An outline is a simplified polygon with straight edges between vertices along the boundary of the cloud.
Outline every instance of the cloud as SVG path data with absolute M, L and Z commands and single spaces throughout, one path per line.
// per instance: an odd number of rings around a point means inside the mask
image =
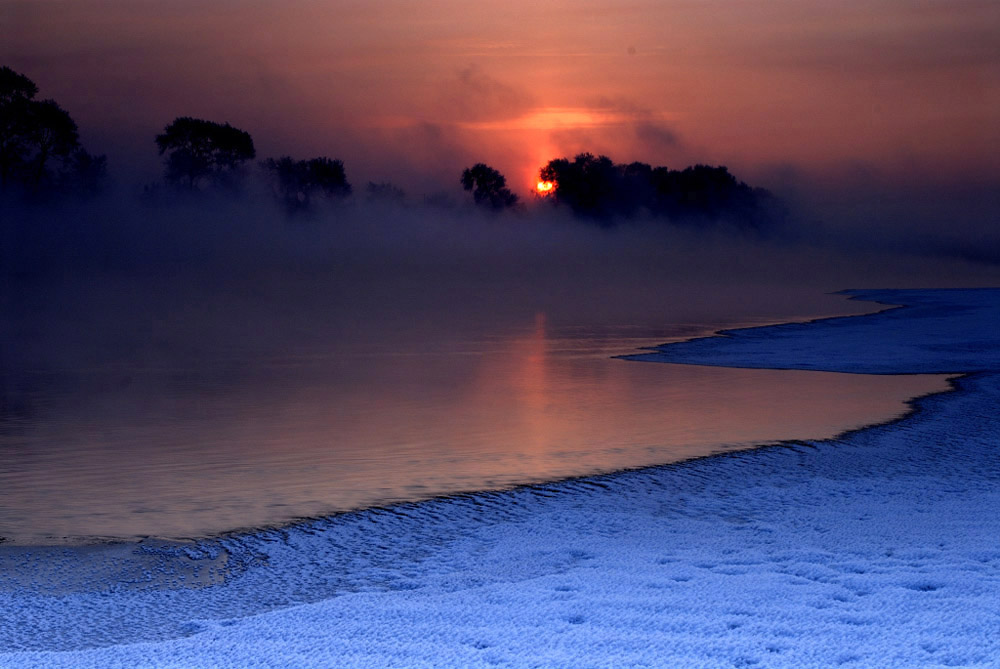
M 635 130 L 636 137 L 642 142 L 648 145 L 651 149 L 656 150 L 672 149 L 680 145 L 680 140 L 676 131 L 671 127 L 661 123 L 644 122 L 636 125 Z
M 526 89 L 513 86 L 491 76 L 478 66 L 473 64 L 458 71 L 455 77 L 443 85 L 442 98 L 446 103 L 441 111 L 444 117 L 463 121 L 483 121 L 516 118 L 526 113 L 536 104 L 536 100 Z
M 634 160 L 651 161 L 660 165 L 668 157 L 675 162 L 684 159 L 688 149 L 669 113 L 652 110 L 625 98 L 597 97 L 587 101 L 580 113 L 599 122 L 558 126 L 549 133 L 550 142 L 565 155 L 573 155 L 583 152 L 608 155 L 616 160 L 627 162 Z
M 639 104 L 627 98 L 602 96 L 589 101 L 590 106 L 607 116 L 616 118 L 619 124 L 628 128 L 632 137 L 618 139 L 620 143 L 623 139 L 626 147 L 638 141 L 645 151 L 660 154 L 668 150 L 676 150 L 683 146 L 680 135 L 673 122 L 672 115 L 668 112 L 654 110 Z
M 586 106 L 607 112 L 611 111 L 616 112 L 625 116 L 636 118 L 647 118 L 655 115 L 653 111 L 647 107 L 638 104 L 628 98 L 622 97 L 597 96 L 586 101 Z

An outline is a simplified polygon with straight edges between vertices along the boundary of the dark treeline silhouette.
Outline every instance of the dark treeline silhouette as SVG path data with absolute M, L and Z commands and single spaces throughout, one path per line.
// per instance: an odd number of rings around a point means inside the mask
M 347 180 L 342 161 L 323 157 L 319 157 L 308 160 L 296 160 L 286 156 L 278 159 L 270 158 L 261 163 L 262 168 L 271 176 L 274 193 L 290 212 L 308 211 L 317 195 L 328 199 L 341 198 L 351 195 L 352 189 Z
M 516 206 L 519 198 L 506 187 L 506 179 L 500 172 L 483 163 L 477 163 L 472 167 L 464 170 L 460 180 L 464 189 L 472 192 L 475 204 L 495 210 L 500 210 Z
M 167 185 L 189 192 L 237 192 L 247 174 L 246 164 L 257 156 L 252 137 L 249 133 L 230 124 L 189 117 L 177 117 L 154 139 L 160 154 L 165 155 L 164 178 Z M 259 164 L 277 199 L 290 214 L 310 210 L 317 198 L 336 199 L 351 195 L 352 189 L 347 180 L 342 161 L 324 157 L 300 160 L 286 156 L 263 160 Z M 147 193 L 155 195 L 156 189 L 147 187 Z
M 257 155 L 250 134 L 227 123 L 221 124 L 210 121 L 188 117 L 179 117 L 169 124 L 155 139 L 160 155 L 167 154 L 165 166 L 165 181 L 172 186 L 195 190 L 206 187 L 236 188 L 242 177 L 244 164 Z
M 32 197 L 66 194 L 92 195 L 100 189 L 106 174 L 106 157 L 90 155 L 80 144 L 77 126 L 69 114 L 52 99 L 35 100 L 39 89 L 32 80 L 4 65 L 0 70 L 0 187 L 5 191 L 17 190 Z
M 674 222 L 726 220 L 758 231 L 783 212 L 777 200 L 767 191 L 737 180 L 724 166 L 695 165 L 679 171 L 643 163 L 617 164 L 607 157 L 584 153 L 572 158 L 553 159 L 539 171 L 541 179 L 553 185 L 546 199 L 569 208 L 575 214 L 610 226 L 616 219 L 646 216 Z M 80 144 L 76 122 L 53 100 L 35 100 L 39 88 L 27 77 L 5 66 L 0 69 L 0 190 L 24 193 L 37 201 L 59 193 L 94 194 L 106 176 L 106 158 L 89 154 Z M 154 140 L 164 163 L 164 182 L 176 191 L 238 193 L 248 172 L 247 166 L 257 155 L 251 134 L 230 124 L 184 116 L 175 118 Z M 311 210 L 318 200 L 336 201 L 353 193 L 342 161 L 324 156 L 301 161 L 285 156 L 263 160 L 258 164 L 276 199 L 291 213 Z M 464 169 L 459 182 L 478 206 L 494 211 L 519 209 L 519 197 L 508 188 L 505 176 L 483 162 Z M 406 202 L 403 191 L 391 183 L 367 183 L 365 200 L 400 205 Z M 161 194 L 155 184 L 146 188 L 147 199 L 157 200 Z M 425 197 L 424 203 L 434 207 L 435 201 Z
M 628 218 L 644 215 L 676 221 L 690 220 L 705 221 L 725 219 L 754 228 L 760 228 L 777 214 L 776 201 L 767 190 L 751 187 L 735 178 L 724 166 L 695 165 L 679 171 L 660 166 L 654 167 L 644 163 L 616 164 L 609 157 L 583 153 L 571 160 L 567 158 L 554 159 L 540 170 L 540 178 L 554 185 L 549 197 L 556 203 L 568 206 L 575 214 L 610 224 L 617 218 Z

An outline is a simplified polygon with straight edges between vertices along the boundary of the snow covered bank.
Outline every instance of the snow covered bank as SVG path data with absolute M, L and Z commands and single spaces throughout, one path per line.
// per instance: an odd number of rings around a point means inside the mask
M 726 357 L 756 367 L 759 355 L 775 366 L 893 372 L 977 372 L 955 382 L 960 391 L 922 398 L 913 414 L 892 424 L 859 431 L 830 442 L 791 444 L 613 475 L 351 514 L 276 531 L 239 536 L 187 547 L 144 547 L 145 566 L 125 582 L 103 570 L 100 579 L 54 592 L 42 582 L 0 580 L 0 666 L 19 667 L 549 666 L 822 667 L 998 666 L 1000 614 L 1000 448 L 1000 332 L 995 331 L 1000 291 L 859 292 L 861 296 L 918 305 L 876 315 L 773 328 L 676 345 L 715 360 Z M 70 551 L 46 555 L 42 571 L 74 573 L 82 558 Z M 198 564 L 227 574 L 224 583 L 193 576 Z M 18 565 L 0 562 L 0 574 L 15 573 Z
M 798 369 L 875 374 L 940 373 L 1000 370 L 1000 289 L 954 289 L 947 290 L 850 290 L 841 292 L 853 298 L 888 305 L 886 309 L 876 314 L 825 319 L 820 321 L 724 331 L 717 337 L 703 338 L 661 347 L 654 353 L 626 357 L 631 360 L 752 368 Z

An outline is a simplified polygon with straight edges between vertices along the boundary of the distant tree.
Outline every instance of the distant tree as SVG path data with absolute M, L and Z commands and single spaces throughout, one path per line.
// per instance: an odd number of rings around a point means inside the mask
M 37 86 L 27 77 L 14 71 L 5 65 L 0 70 L 0 184 L 6 185 L 13 179 L 15 174 L 26 161 L 28 116 L 31 102 L 38 91 Z
M 554 184 L 550 197 L 555 203 L 569 206 L 573 212 L 609 225 L 617 218 L 628 218 L 644 213 L 653 217 L 675 221 L 711 221 L 724 218 L 748 227 L 760 228 L 781 213 L 772 195 L 764 189 L 753 188 L 738 180 L 723 166 L 697 165 L 680 170 L 671 170 L 666 167 L 653 167 L 645 163 L 615 164 L 607 157 L 583 153 L 571 160 L 564 158 L 552 160 L 540 170 L 540 179 Z
M 370 202 L 382 202 L 402 205 L 406 199 L 406 194 L 402 189 L 391 183 L 387 182 L 378 183 L 370 182 L 366 185 L 367 200 Z
M 291 211 L 309 209 L 316 195 L 332 199 L 346 197 L 353 191 L 347 180 L 342 161 L 323 157 L 297 161 L 288 156 L 277 159 L 267 159 L 260 164 L 272 177 L 276 194 Z
M 80 147 L 77 126 L 68 113 L 52 100 L 44 100 L 30 105 L 26 133 L 27 141 L 34 154 L 30 162 L 31 178 L 34 184 L 39 184 L 50 174 L 47 169 L 52 159 L 66 162 Z
M 557 202 L 568 204 L 575 213 L 601 218 L 611 216 L 618 207 L 620 180 L 617 167 L 608 157 L 602 155 L 597 157 L 590 153 L 584 153 L 576 156 L 572 162 L 565 158 L 550 161 L 540 172 L 541 179 L 555 184 L 553 196 Z
M 106 161 L 103 156 L 91 156 L 80 145 L 77 125 L 68 113 L 52 100 L 34 100 L 39 88 L 27 77 L 5 66 L 0 68 L 0 186 L 6 187 L 17 184 L 36 194 L 63 190 L 81 193 L 96 191 L 105 175 Z M 79 182 L 82 177 L 86 183 Z
M 256 153 L 250 134 L 227 123 L 223 124 L 189 117 L 178 117 L 154 138 L 161 155 L 168 153 L 165 165 L 165 180 L 171 185 L 184 187 L 194 190 L 206 186 L 235 187 L 242 176 L 242 168 L 245 162 L 254 158 Z
M 779 217 L 780 209 L 773 195 L 765 189 L 751 187 L 731 174 L 725 166 L 696 165 L 680 170 L 654 169 L 651 175 L 652 196 L 647 206 L 654 215 L 677 219 L 700 220 L 714 220 L 725 218 L 750 227 L 760 227 Z
M 483 163 L 478 163 L 472 167 L 465 169 L 461 177 L 461 183 L 464 189 L 472 192 L 475 204 L 499 210 L 516 206 L 519 198 L 506 187 L 506 179 L 500 172 Z

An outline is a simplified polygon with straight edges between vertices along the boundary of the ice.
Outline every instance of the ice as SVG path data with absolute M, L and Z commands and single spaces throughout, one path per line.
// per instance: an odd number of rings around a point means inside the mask
M 189 547 L 145 545 L 135 549 L 148 579 L 122 583 L 119 571 L 93 569 L 93 582 L 72 579 L 73 588 L 56 591 L 24 577 L 26 564 L 50 574 L 87 569 L 87 560 L 70 550 L 46 553 L 43 565 L 17 552 L 0 556 L 0 665 L 8 667 L 626 667 L 887 667 L 1000 667 L 1000 517 L 1000 414 L 1000 349 L 997 331 L 1000 291 L 855 291 L 858 298 L 911 305 L 874 315 L 749 330 L 668 347 L 653 356 L 674 361 L 887 373 L 940 372 L 969 373 L 954 380 L 956 391 L 920 398 L 909 416 L 824 442 L 790 443 L 654 468 L 349 514 L 278 529 L 231 536 Z M 224 580 L 192 578 L 192 563 L 225 572 Z
M 1000 369 L 1000 334 L 995 327 L 1000 321 L 1000 299 L 996 289 L 955 289 L 947 290 L 850 290 L 841 292 L 853 298 L 888 305 L 878 314 L 827 319 L 811 323 L 799 323 L 724 331 L 718 337 L 693 340 L 662 347 L 655 353 L 627 357 L 634 360 L 752 368 L 799 369 L 877 374 L 990 371 Z

